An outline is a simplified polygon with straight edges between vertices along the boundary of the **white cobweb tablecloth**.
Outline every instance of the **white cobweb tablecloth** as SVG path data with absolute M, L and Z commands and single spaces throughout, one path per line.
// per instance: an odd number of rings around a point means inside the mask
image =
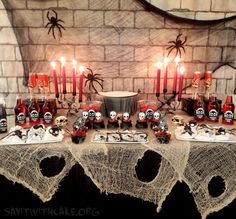
M 149 136 L 150 143 L 145 144 L 96 144 L 91 142 L 92 131 L 89 131 L 86 141 L 82 144 L 78 145 L 72 143 L 70 138 L 66 138 L 60 143 L 40 145 L 16 146 L 0 146 L 0 174 L 4 175 L 10 180 L 20 183 L 37 195 L 43 201 L 49 201 L 53 196 L 57 190 L 60 182 L 66 175 L 74 164 L 77 162 L 83 167 L 86 173 L 101 191 L 106 193 L 125 194 L 151 202 L 157 205 L 157 211 L 160 211 L 162 204 L 178 180 L 186 182 L 195 200 L 197 207 L 203 219 L 210 213 L 222 209 L 235 199 L 236 195 L 236 144 L 231 144 L 205 143 L 182 141 L 178 141 L 172 136 L 171 143 L 164 145 L 157 144 L 152 131 Z M 143 182 L 138 179 L 135 171 L 135 167 L 148 149 L 162 155 L 162 159 L 158 174 L 151 182 Z M 42 176 L 39 166 L 40 161 L 47 157 L 53 156 L 64 157 L 66 165 L 58 175 L 51 177 Z M 217 197 L 210 197 L 208 190 L 208 185 L 213 176 L 221 176 L 224 180 L 226 186 L 224 193 Z

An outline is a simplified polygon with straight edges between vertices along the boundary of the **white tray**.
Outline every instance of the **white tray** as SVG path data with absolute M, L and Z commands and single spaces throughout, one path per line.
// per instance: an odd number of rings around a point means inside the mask
M 110 131 L 111 132 L 107 131 L 103 131 L 105 132 L 97 132 L 93 133 L 92 139 L 91 142 L 101 144 L 144 144 L 149 142 L 148 137 L 146 141 L 126 141 L 122 140 L 117 142 L 113 142 L 105 140 L 103 141 L 98 141 L 94 140 L 96 134 L 100 133 L 101 134 L 113 133 Z M 114 133 L 116 133 L 115 131 Z M 120 133 L 122 133 L 121 131 Z M 146 132 L 145 134 L 147 134 Z
M 55 140 L 49 140 L 45 141 L 43 140 L 39 142 L 40 141 L 35 142 L 37 141 L 33 142 L 34 141 L 30 142 L 14 143 L 15 142 L 8 143 L 10 142 L 3 142 L 1 139 L 0 144 L 0 146 L 15 145 L 25 145 L 40 144 L 44 144 L 53 143 L 62 142 L 63 139 L 59 139 Z
M 179 130 L 175 130 L 175 136 L 177 140 L 186 141 L 204 142 L 217 143 L 236 143 L 236 136 L 232 135 L 230 135 L 228 140 L 221 140 L 212 138 L 206 139 L 195 139 L 194 137 L 192 138 L 185 138 L 180 136 Z

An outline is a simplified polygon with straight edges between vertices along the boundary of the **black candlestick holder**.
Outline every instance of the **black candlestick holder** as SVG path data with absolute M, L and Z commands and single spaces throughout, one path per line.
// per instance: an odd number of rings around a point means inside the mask
M 56 95 L 57 102 L 61 107 L 62 109 L 66 109 L 67 111 L 66 115 L 68 116 L 70 115 L 74 115 L 76 116 L 79 111 L 79 110 L 81 107 L 81 103 L 76 100 L 76 93 L 72 93 L 72 96 L 70 97 L 67 96 L 65 92 L 62 93 L 64 94 L 58 95 L 60 94 Z
M 157 100 L 159 101 L 161 105 L 157 108 L 160 110 L 164 108 L 165 110 L 165 111 L 164 115 L 171 114 L 175 114 L 174 112 L 179 109 L 181 101 L 181 98 L 178 97 L 176 92 L 174 92 L 171 94 L 166 94 L 166 92 L 164 92 L 162 98 L 160 94 L 156 93 Z

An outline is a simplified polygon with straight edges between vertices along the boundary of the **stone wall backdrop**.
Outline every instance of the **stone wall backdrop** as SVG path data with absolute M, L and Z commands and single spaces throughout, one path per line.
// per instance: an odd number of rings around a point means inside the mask
M 103 85 L 103 91 L 122 90 L 140 92 L 139 98 L 155 98 L 155 82 L 156 70 L 155 63 L 164 59 L 169 53 L 168 47 L 174 45 L 168 41 L 175 41 L 178 35 L 182 42 L 186 41 L 181 50 L 181 61 L 185 66 L 186 70 L 185 77 L 185 85 L 190 84 L 194 71 L 201 71 L 203 77 L 205 71 L 210 70 L 215 71 L 211 93 L 215 93 L 222 98 L 227 94 L 232 94 L 236 85 L 235 69 L 236 39 L 236 19 L 233 15 L 236 11 L 236 2 L 232 0 L 225 1 L 209 0 L 200 1 L 186 0 L 153 1 L 133 0 L 1 0 L 0 5 L 0 94 L 5 98 L 8 108 L 12 109 L 15 103 L 15 98 L 18 93 L 22 93 L 25 97 L 29 97 L 29 91 L 27 85 L 27 79 L 29 72 L 41 73 L 45 72 L 51 75 L 50 61 L 55 60 L 57 64 L 57 71 L 60 72 L 60 57 L 64 56 L 67 60 L 66 67 L 67 73 L 71 75 L 71 61 L 74 57 L 78 63 L 90 68 L 104 80 Z M 61 29 L 63 37 L 60 37 L 58 28 L 55 28 L 55 40 L 51 31 L 48 35 L 49 27 L 45 27 L 49 21 L 47 17 L 56 16 L 55 11 L 65 29 Z M 171 93 L 174 64 L 173 60 L 177 51 L 174 49 L 169 55 L 171 61 L 168 81 L 169 93 Z M 194 19 L 190 20 L 172 16 L 180 14 Z M 193 89 L 189 88 L 184 91 L 185 95 L 191 95 Z M 212 20 L 215 13 L 219 14 L 214 19 L 227 17 L 226 20 Z M 53 83 L 49 83 L 52 96 L 54 91 Z M 198 18 L 205 18 L 212 21 L 197 21 Z M 90 91 L 85 87 L 85 99 Z M 93 91 L 92 98 L 100 98 Z M 203 84 L 198 91 L 204 93 Z M 69 87 L 71 82 L 71 78 L 67 78 Z M 98 91 L 102 90 L 100 86 L 96 86 Z M 217 2 L 222 2 L 218 6 Z

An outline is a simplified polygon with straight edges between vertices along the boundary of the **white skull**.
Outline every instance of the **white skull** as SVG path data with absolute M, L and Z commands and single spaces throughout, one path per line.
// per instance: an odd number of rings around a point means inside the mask
M 82 118 L 85 120 L 89 119 L 88 118 L 88 112 L 87 111 L 83 111 L 82 114 Z
M 174 125 L 183 125 L 184 123 L 184 118 L 178 115 L 176 115 L 172 117 L 172 121 Z
M 154 119 L 159 120 L 161 118 L 161 114 L 160 111 L 155 111 L 153 115 Z
M 62 127 L 66 125 L 67 125 L 68 121 L 67 117 L 63 116 L 58 116 L 55 120 L 55 124 L 60 127 Z
M 126 120 L 128 120 L 130 116 L 128 112 L 125 112 L 123 115 L 123 119 Z
M 143 120 L 147 117 L 145 117 L 145 113 L 143 112 L 139 112 L 138 116 L 139 120 Z
M 101 114 L 100 112 L 96 112 L 95 116 L 96 120 L 101 120 L 102 115 Z
M 110 113 L 110 117 L 111 119 L 115 119 L 117 115 L 118 114 L 114 111 L 111 111 Z

